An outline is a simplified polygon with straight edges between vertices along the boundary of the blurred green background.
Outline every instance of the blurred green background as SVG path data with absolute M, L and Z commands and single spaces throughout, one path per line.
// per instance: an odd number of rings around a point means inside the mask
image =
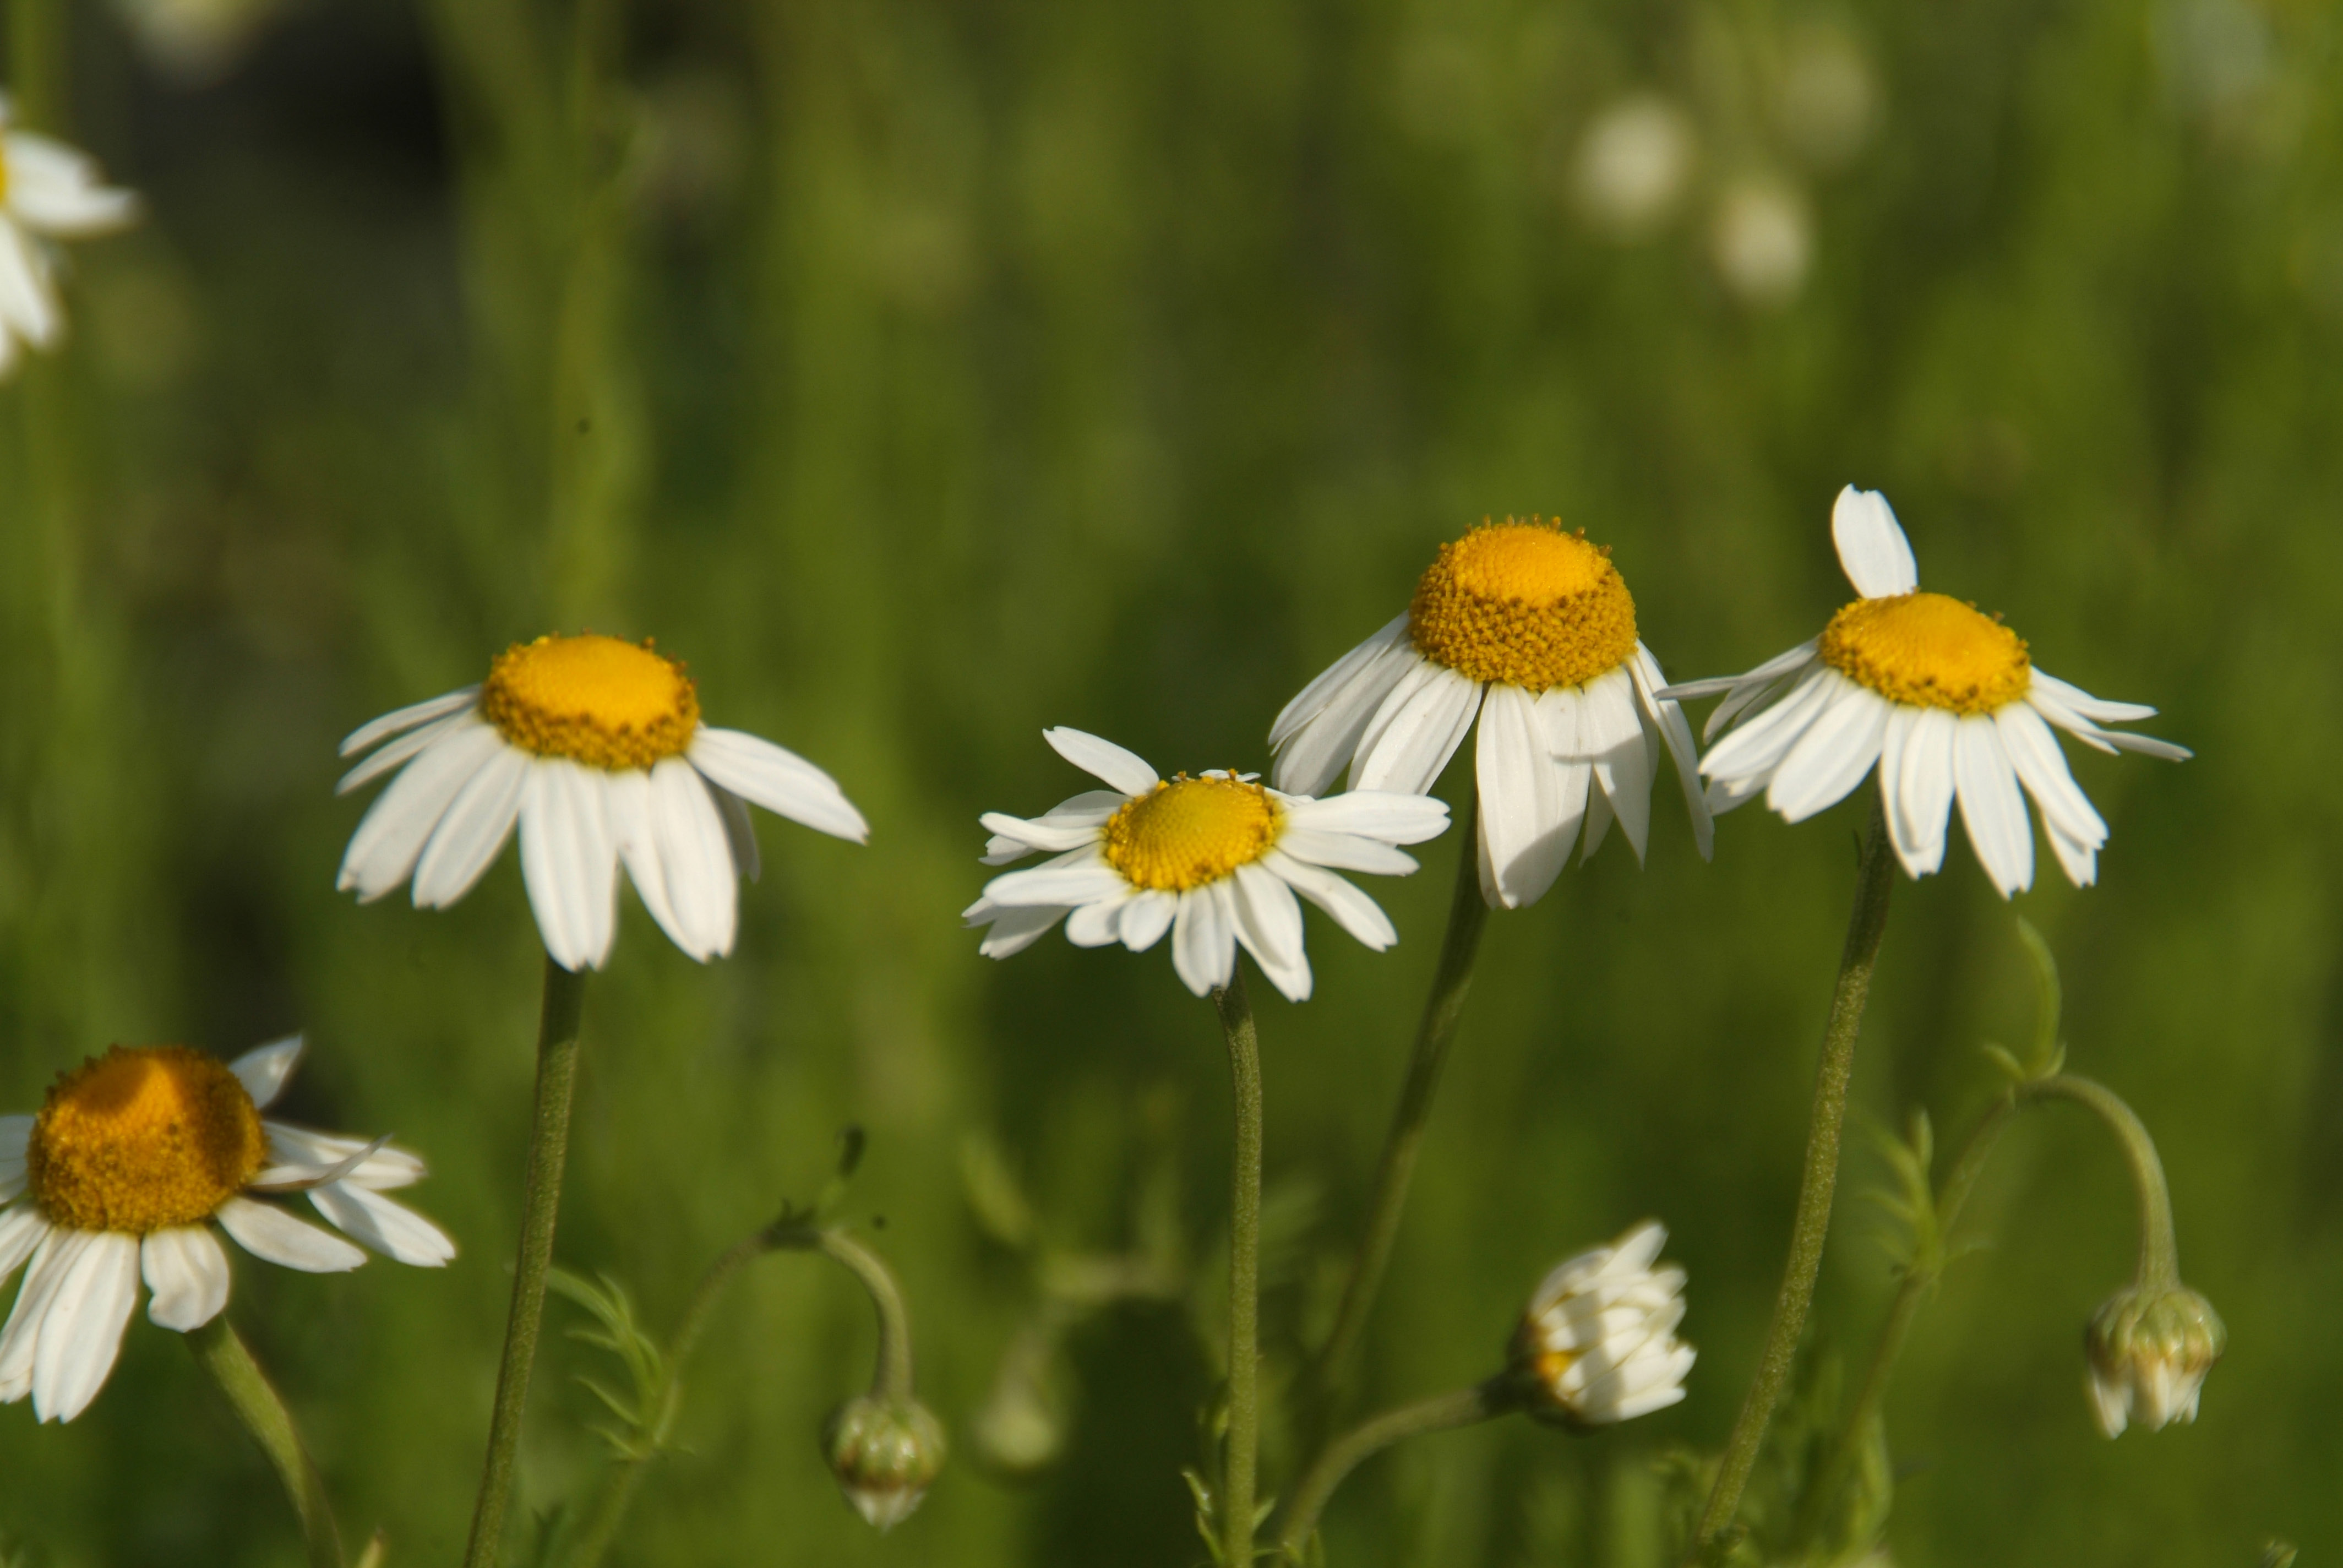
M 551 628 L 650 635 L 690 661 L 711 719 L 774 737 L 831 769 L 875 825 L 866 849 L 765 819 L 737 954 L 706 970 L 677 953 L 629 899 L 608 976 L 589 994 L 583 1096 L 559 1252 L 669 1324 L 704 1262 L 819 1182 L 849 1121 L 871 1133 L 851 1210 L 901 1267 L 930 1398 L 959 1442 L 926 1507 L 883 1539 L 841 1505 L 813 1450 L 821 1415 L 867 1373 L 869 1308 L 836 1271 L 797 1257 L 760 1262 L 721 1309 L 618 1561 L 646 1563 L 1182 1564 L 1200 1558 L 1178 1470 L 1213 1372 L 1179 1303 L 1134 1302 L 1089 1316 L 1064 1341 L 1061 1464 L 1018 1482 L 986 1474 L 970 1432 L 1004 1352 L 1038 1311 L 1033 1271 L 979 1224 L 962 1178 L 972 1138 L 1015 1178 L 1054 1246 L 1110 1251 L 1167 1238 L 1209 1261 L 1224 1201 L 1226 1064 L 1165 956 L 1075 950 L 981 960 L 954 916 L 983 882 L 976 813 L 1038 810 L 1085 786 L 1038 739 L 1068 723 L 1115 737 L 1166 769 L 1265 765 L 1269 719 L 1299 684 L 1402 608 L 1435 545 L 1485 515 L 1552 514 L 1615 547 L 1644 632 L 1672 674 L 1741 669 L 1803 638 L 1847 593 L 1828 547 L 1830 500 L 1844 482 L 1879 487 L 1905 519 L 1926 581 L 2006 612 L 2053 672 L 2161 709 L 2184 766 L 2074 753 L 2109 822 L 2101 887 L 2077 893 L 2044 859 L 2036 922 L 2066 965 L 2072 1063 L 2131 1098 L 2162 1141 L 2189 1275 L 2233 1334 L 2199 1422 L 2108 1443 L 2083 1397 L 2080 1331 L 2129 1272 L 2131 1206 L 2112 1146 L 2069 1110 L 2029 1117 L 1972 1211 L 1989 1245 L 1922 1317 L 1890 1406 L 1896 1560 L 1966 1563 L 2249 1563 L 2270 1534 L 2343 1550 L 2343 10 L 2310 0 L 9 0 L 9 82 L 35 120 L 67 129 L 151 203 L 135 233 L 75 247 L 72 343 L 0 391 L 0 1081 L 11 1109 L 115 1040 L 184 1039 L 228 1054 L 296 1027 L 314 1049 L 289 1113 L 329 1127 L 393 1131 L 434 1163 L 420 1201 L 465 1251 L 446 1271 L 310 1278 L 240 1263 L 232 1312 L 307 1424 L 348 1532 L 390 1530 L 395 1563 L 451 1561 L 461 1542 L 508 1286 L 539 961 L 510 854 L 458 909 L 358 908 L 332 890 L 360 808 L 334 799 L 337 739 L 365 718 L 476 679 L 506 643 Z M 1335 1564 L 1654 1564 L 1664 1542 L 1655 1455 L 1722 1441 L 1752 1365 L 1786 1234 L 1812 1066 L 1851 884 L 1859 800 L 1800 828 L 1750 809 L 1721 823 L 1715 864 L 1663 809 L 1647 869 L 1614 840 L 1541 904 L 1494 920 L 1369 1354 L 1371 1398 L 1408 1398 L 1485 1374 L 1540 1271 L 1563 1254 L 1655 1213 L 1687 1269 L 1700 1351 L 1679 1408 L 1590 1441 L 1518 1422 L 1426 1440 L 1362 1473 L 1328 1523 Z M 85 1417 L 38 1429 L 25 1405 L 0 1410 L 0 1528 L 66 1565 L 298 1561 L 298 1545 L 258 1456 L 173 1336 L 135 1322 L 113 1382 Z M 1319 1321 L 1357 1221 L 1441 926 L 1456 844 L 1376 885 L 1403 937 L 1386 956 L 1311 917 L 1315 1000 L 1293 1008 L 1256 987 L 1266 1057 L 1270 1171 L 1287 1239 L 1268 1310 L 1273 1350 Z M 1946 873 L 1897 887 L 1856 1098 L 1884 1125 L 1924 1103 L 1949 1140 L 1991 1091 L 1978 1044 L 2026 1036 L 2031 994 L 2009 907 L 1956 840 Z M 1853 1139 L 1815 1342 L 1823 1359 L 1863 1352 L 1891 1280 L 1878 1216 L 1882 1161 Z M 542 1511 L 598 1472 L 592 1408 L 570 1380 L 608 1370 L 557 1334 L 539 1365 L 526 1503 Z

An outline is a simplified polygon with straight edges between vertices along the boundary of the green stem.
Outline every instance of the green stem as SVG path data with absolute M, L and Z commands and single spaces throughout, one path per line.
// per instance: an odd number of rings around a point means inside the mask
M 2063 1073 L 2026 1084 L 2022 1091 L 2029 1098 L 2063 1098 L 2084 1105 L 2097 1113 L 2121 1143 L 2135 1182 L 2140 1231 L 2139 1255 L 2136 1282 L 2144 1289 L 2177 1288 L 2179 1282 L 2174 1222 L 2167 1184 L 2152 1138 L 2139 1118 L 2121 1098 L 2095 1081 Z
M 1457 819 L 1458 862 L 1446 931 L 1433 984 L 1420 1022 L 1403 1091 L 1379 1161 L 1365 1227 L 1329 1337 L 1318 1358 L 1316 1385 L 1329 1408 L 1339 1403 L 1353 1377 L 1366 1322 L 1390 1261 L 1440 1079 L 1469 992 L 1479 944 L 1489 910 L 1478 879 L 1477 796 L 1469 796 Z
M 186 1336 L 196 1358 L 219 1386 L 245 1426 L 268 1457 L 299 1519 L 310 1568 L 342 1568 L 343 1555 L 328 1497 L 317 1472 L 306 1452 L 292 1416 L 223 1313 Z
M 516 1273 L 482 1480 L 464 1561 L 466 1568 L 495 1568 L 510 1497 L 517 1452 L 542 1316 L 546 1273 L 549 1267 L 563 1176 L 577 1069 L 585 975 L 564 969 L 548 955 L 545 970 L 534 1109 Z
M 912 1346 L 906 1303 L 890 1270 L 879 1256 L 840 1230 L 825 1229 L 816 1232 L 809 1248 L 842 1264 L 856 1276 L 871 1298 L 877 1321 L 878 1342 L 871 1394 L 892 1402 L 908 1402 L 914 1395 Z
M 1856 890 L 1817 1070 L 1803 1174 L 1785 1268 L 1758 1366 L 1727 1442 L 1715 1483 L 1695 1530 L 1686 1562 L 1698 1563 L 1733 1522 L 1771 1418 L 1786 1383 L 1803 1332 L 1828 1232 L 1854 1050 L 1887 913 L 1895 863 L 1881 796 L 1875 791 L 1871 822 L 1860 858 Z
M 1492 1419 L 1519 1408 L 1507 1379 L 1501 1376 L 1483 1384 L 1403 1406 L 1375 1416 L 1333 1440 L 1322 1448 L 1295 1488 L 1278 1536 L 1278 1551 L 1289 1559 L 1298 1562 L 1328 1501 L 1351 1471 L 1366 1459 L 1404 1439 L 1428 1432 L 1453 1429 Z
M 1230 1309 L 1227 1422 L 1221 1506 L 1224 1564 L 1244 1568 L 1252 1562 L 1258 1455 L 1258 1312 L 1262 1138 L 1262 1095 L 1257 1035 L 1240 963 L 1232 968 L 1229 984 L 1212 992 L 1231 1056 L 1234 1116 L 1231 1222 Z

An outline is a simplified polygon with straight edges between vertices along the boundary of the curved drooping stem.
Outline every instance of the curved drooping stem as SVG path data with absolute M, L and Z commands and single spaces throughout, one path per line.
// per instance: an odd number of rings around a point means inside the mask
M 1327 1502 L 1351 1472 L 1364 1460 L 1408 1437 L 1473 1424 L 1502 1415 L 1520 1407 L 1509 1379 L 1500 1376 L 1482 1384 L 1402 1406 L 1372 1418 L 1325 1444 L 1296 1485 L 1278 1533 L 1278 1551 L 1290 1561 L 1299 1562 Z
M 1758 1366 L 1729 1437 L 1716 1478 L 1690 1543 L 1687 1563 L 1699 1562 L 1731 1523 L 1795 1358 L 1828 1233 L 1854 1050 L 1887 913 L 1895 864 L 1882 797 L 1875 790 L 1872 818 L 1859 862 L 1855 900 L 1825 1030 L 1814 1092 L 1809 1134 L 1788 1256 Z
M 1433 981 L 1419 1025 L 1404 1085 L 1379 1161 L 1363 1231 L 1329 1337 L 1318 1357 L 1315 1381 L 1320 1396 L 1330 1406 L 1339 1403 L 1353 1378 L 1367 1319 L 1390 1261 L 1437 1088 L 1469 991 L 1488 906 L 1479 886 L 1477 849 L 1477 791 L 1471 793 L 1457 818 L 1458 864 L 1446 930 Z
M 491 1568 L 497 1563 L 541 1321 L 563 1178 L 578 1061 L 585 976 L 564 968 L 548 955 L 546 961 L 533 1116 L 515 1280 L 483 1473 L 464 1562 L 466 1568 Z
M 198 1362 L 214 1379 L 244 1425 L 270 1460 L 300 1522 L 309 1568 L 341 1568 L 344 1559 L 329 1499 L 290 1413 L 223 1312 L 186 1336 Z
M 1259 1265 L 1262 1148 L 1262 1094 L 1257 1034 L 1240 963 L 1232 968 L 1229 984 L 1212 992 L 1231 1057 L 1234 1123 L 1232 1187 L 1227 1425 L 1219 1508 L 1224 1563 L 1244 1568 L 1252 1561 L 1259 1434 L 1258 1377 Z

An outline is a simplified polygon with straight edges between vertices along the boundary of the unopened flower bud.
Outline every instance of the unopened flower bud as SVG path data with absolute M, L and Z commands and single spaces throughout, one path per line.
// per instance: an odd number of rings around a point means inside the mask
M 882 1531 L 890 1529 L 915 1511 L 942 1465 L 948 1444 L 939 1419 L 915 1400 L 894 1401 L 874 1394 L 856 1397 L 840 1407 L 826 1423 L 821 1440 L 824 1455 L 845 1497 L 870 1524 Z
M 1684 1271 L 1680 1266 L 1652 1267 L 1667 1236 L 1662 1225 L 1647 1220 L 1614 1241 L 1574 1257 L 1553 1270 L 1537 1289 L 1513 1342 L 1510 1365 L 1534 1414 L 1576 1427 L 1620 1422 L 1674 1404 L 1685 1397 L 1682 1383 L 1697 1353 L 1673 1333 L 1684 1314 Z
M 2202 1382 L 2226 1348 L 2226 1329 L 2210 1303 L 2197 1292 L 2177 1284 L 2167 1288 L 2128 1287 L 2106 1302 L 2094 1315 L 2086 1332 L 2091 1399 L 2102 1429 L 2110 1439 L 2120 1434 L 2130 1421 L 2155 1431 L 2175 1421 L 2195 1421 Z

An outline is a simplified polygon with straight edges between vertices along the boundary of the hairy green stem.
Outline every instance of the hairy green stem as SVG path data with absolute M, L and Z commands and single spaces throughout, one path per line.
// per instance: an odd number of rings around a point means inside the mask
M 1371 1418 L 1324 1445 L 1295 1487 L 1278 1533 L 1278 1551 L 1290 1560 L 1299 1562 L 1327 1502 L 1353 1469 L 1369 1457 L 1409 1437 L 1473 1424 L 1502 1415 L 1520 1407 L 1509 1380 L 1502 1376 L 1479 1385 L 1402 1406 Z
M 185 1336 L 197 1360 L 215 1381 L 276 1471 L 299 1521 L 310 1568 L 341 1568 L 344 1559 L 328 1495 L 303 1445 L 292 1416 L 223 1312 Z
M 1224 1564 L 1243 1568 L 1252 1561 L 1259 1434 L 1258 1379 L 1259 1260 L 1262 1150 L 1262 1096 L 1257 1034 L 1239 960 L 1227 985 L 1212 992 L 1232 1059 L 1234 1122 L 1232 1188 L 1227 1424 L 1220 1507 Z
M 2097 1113 L 2121 1144 L 2135 1184 L 2140 1234 L 2136 1283 L 2144 1289 L 2176 1288 L 2179 1285 L 2175 1228 L 2167 1183 L 2152 1139 L 2143 1122 L 2122 1099 L 2095 1081 L 2062 1073 L 2026 1084 L 2022 1091 L 2029 1098 L 2063 1098 L 2081 1104 Z
M 1355 1372 L 1365 1324 L 1389 1264 L 1439 1081 L 1470 990 L 1477 950 L 1489 910 L 1478 881 L 1477 795 L 1469 795 L 1457 820 L 1458 863 L 1446 930 L 1431 990 L 1421 1018 L 1404 1085 L 1380 1157 L 1364 1230 L 1328 1338 L 1318 1358 L 1315 1382 L 1329 1412 L 1342 1401 Z
M 840 1263 L 855 1275 L 871 1298 L 878 1326 L 878 1342 L 871 1395 L 890 1402 L 908 1402 L 914 1392 L 912 1346 L 906 1304 L 891 1272 L 879 1256 L 840 1230 L 825 1229 L 816 1231 L 808 1247 Z M 785 1237 L 779 1244 L 791 1244 Z
M 1883 797 L 1875 791 L 1871 823 L 1860 857 L 1855 895 L 1815 1079 L 1807 1145 L 1788 1256 L 1759 1363 L 1728 1439 L 1717 1475 L 1690 1544 L 1686 1563 L 1699 1563 L 1731 1524 L 1795 1358 L 1827 1238 L 1853 1056 L 1887 912 L 1896 860 L 1890 845 Z
M 483 1474 L 464 1560 L 466 1568 L 495 1568 L 511 1491 L 518 1442 L 542 1317 L 546 1275 L 551 1261 L 577 1072 L 585 975 L 564 969 L 548 955 L 545 968 L 534 1109 L 515 1278 Z

